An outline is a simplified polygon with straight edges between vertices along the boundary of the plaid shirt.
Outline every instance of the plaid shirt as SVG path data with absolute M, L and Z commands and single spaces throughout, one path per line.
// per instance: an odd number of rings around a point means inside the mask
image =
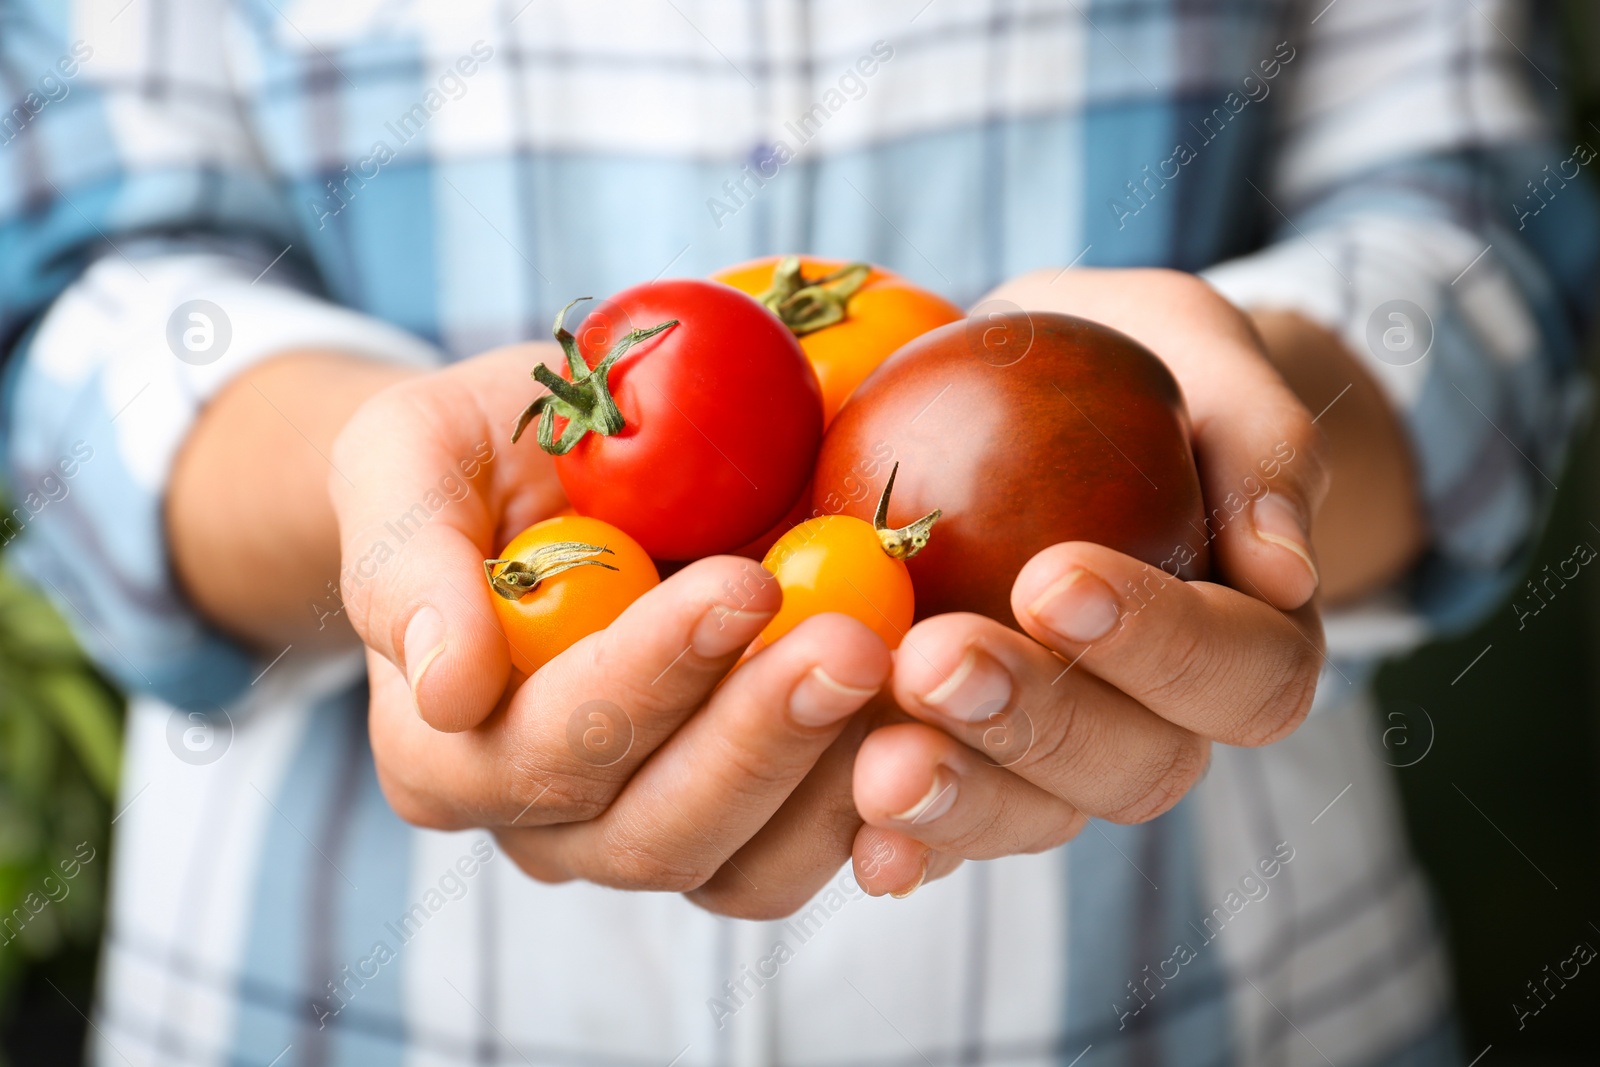
M 7 346 L 3 439 L 14 511 L 1 521 L 11 564 L 41 584 L 131 701 L 111 914 L 92 1050 L 97 1063 L 527 1063 L 706 1067 L 728 1063 L 1436 1064 L 1457 1062 L 1443 957 L 1360 686 L 1373 655 L 1482 616 L 1511 585 L 1586 394 L 1576 378 L 1573 334 L 1593 279 L 1597 211 L 1578 174 L 1595 152 L 1556 141 L 1541 102 L 1554 71 L 1511 0 L 584 0 L 277 2 L 271 0 L 0 2 L 0 75 L 15 106 L 0 117 L 0 342 Z M 1162 265 L 1201 271 L 1238 304 L 1298 309 L 1346 338 L 1406 419 L 1432 527 L 1432 552 L 1401 587 L 1328 623 L 1333 659 L 1311 721 L 1268 750 L 1217 749 L 1209 775 L 1172 813 L 1138 828 L 1099 824 L 1054 853 L 969 865 L 907 901 L 865 900 L 846 872 L 787 924 L 721 921 L 674 897 L 531 883 L 480 834 L 441 834 L 404 826 L 382 800 L 367 745 L 359 663 L 300 652 L 258 662 L 195 616 L 172 581 L 160 512 L 166 475 L 197 409 L 246 365 L 291 346 L 321 345 L 425 364 L 540 335 L 565 299 L 784 249 L 877 260 L 961 301 L 1018 272 L 1049 265 Z

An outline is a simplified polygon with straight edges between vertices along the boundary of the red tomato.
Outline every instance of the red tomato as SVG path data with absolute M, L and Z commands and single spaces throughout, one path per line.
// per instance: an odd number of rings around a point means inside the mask
M 744 556 L 757 561 L 762 560 L 775 543 L 786 533 L 820 512 L 814 512 L 811 498 L 812 494 L 811 485 L 808 480 L 807 486 L 786 515 L 759 537 L 735 550 L 733 554 Z
M 537 415 L 539 445 L 557 456 L 556 469 L 566 495 L 578 512 L 619 526 L 659 560 L 686 560 L 733 550 L 761 535 L 784 516 L 804 491 L 822 438 L 822 401 L 817 379 L 792 334 L 758 302 L 728 286 L 710 281 L 679 279 L 644 284 L 621 292 L 591 311 L 573 339 L 558 316 L 555 331 L 569 362 L 560 377 L 542 364 L 533 376 L 553 392 L 530 405 L 518 423 L 514 440 Z

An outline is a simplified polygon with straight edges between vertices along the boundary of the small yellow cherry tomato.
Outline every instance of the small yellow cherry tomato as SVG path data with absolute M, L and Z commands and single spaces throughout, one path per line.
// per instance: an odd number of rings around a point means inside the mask
M 913 588 L 905 563 L 884 553 L 872 525 L 853 516 L 829 515 L 809 519 L 787 532 L 768 552 L 762 565 L 776 577 L 784 595 L 781 609 L 760 635 L 764 644 L 772 644 L 806 618 L 834 611 L 852 616 L 875 631 L 890 648 L 896 648 L 913 621 Z
M 808 617 L 833 611 L 851 616 L 877 633 L 891 649 L 896 648 L 914 620 L 914 590 L 904 559 L 911 557 L 927 543 L 929 532 L 940 514 L 938 510 L 897 531 L 885 528 L 884 518 L 898 463 L 887 481 L 873 524 L 845 514 L 809 518 L 783 535 L 766 554 L 762 564 L 778 580 L 783 596 L 782 608 L 760 635 L 760 644 L 770 645 Z
M 561 515 L 529 526 L 506 546 L 499 559 L 485 561 L 485 573 L 495 594 L 492 600 L 518 669 L 530 674 L 579 640 L 608 626 L 636 599 L 660 582 L 654 563 L 638 543 L 616 527 L 596 519 L 575 515 Z

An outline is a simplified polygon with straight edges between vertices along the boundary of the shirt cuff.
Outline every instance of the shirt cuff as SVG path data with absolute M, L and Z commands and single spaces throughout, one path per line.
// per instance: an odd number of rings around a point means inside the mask
M 188 604 L 174 577 L 166 542 L 164 499 L 174 459 L 202 406 L 241 372 L 270 357 L 294 349 L 336 350 L 416 366 L 436 365 L 443 358 L 432 346 L 381 321 L 341 308 L 269 275 L 271 264 L 234 255 L 174 254 L 133 261 L 114 254 L 100 260 L 56 300 L 7 365 L 4 448 L 12 508 L 0 520 L 8 565 L 43 589 L 96 663 L 128 691 L 146 692 L 180 708 L 209 710 L 250 685 L 261 668 L 252 654 L 213 628 Z
M 1387 396 L 1405 427 L 1416 464 L 1431 549 L 1399 586 L 1329 617 L 1330 653 L 1363 657 L 1404 650 L 1432 633 L 1464 630 L 1499 605 L 1515 577 L 1549 500 L 1538 465 L 1559 463 L 1564 444 L 1587 409 L 1587 383 L 1554 370 L 1546 337 L 1523 291 L 1514 254 L 1487 249 L 1474 233 L 1445 222 L 1373 215 L 1345 219 L 1212 268 L 1201 276 L 1241 308 L 1296 311 L 1339 336 Z

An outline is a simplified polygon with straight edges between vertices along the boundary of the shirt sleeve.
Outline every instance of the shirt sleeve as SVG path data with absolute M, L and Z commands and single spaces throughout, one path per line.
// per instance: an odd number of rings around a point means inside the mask
M 429 346 L 395 329 L 328 303 L 300 253 L 306 243 L 280 180 L 265 166 L 231 74 L 226 46 L 237 8 L 220 0 L 176 0 L 128 5 L 121 0 L 17 0 L 6 5 L 0 41 L 0 83 L 15 105 L 0 117 L 0 351 L 5 360 L 0 435 L 9 511 L 0 518 L 6 561 L 48 594 L 99 666 L 125 687 L 188 708 L 209 708 L 250 683 L 260 666 L 193 612 L 174 581 L 166 548 L 163 503 L 171 463 L 199 408 L 231 378 L 255 362 L 291 347 L 321 347 L 420 363 L 437 357 Z
M 8 367 L 6 460 L 13 507 L 0 520 L 8 564 L 44 590 L 65 617 L 92 658 L 130 692 L 146 692 L 182 708 L 212 708 L 249 685 L 263 666 L 204 621 L 188 604 L 175 582 L 166 543 L 164 503 L 173 460 L 203 405 L 241 371 L 277 353 L 300 348 L 330 349 L 425 366 L 440 358 L 431 346 L 387 324 L 331 304 L 306 291 L 261 277 L 267 262 L 215 254 L 168 254 L 149 258 L 104 257 L 57 299 Z
M 1564 451 L 1587 408 L 1589 389 L 1580 371 L 1576 339 L 1595 281 L 1600 218 L 1583 171 L 1596 156 L 1588 141 L 1558 142 L 1545 98 L 1559 72 L 1532 41 L 1526 5 L 1507 0 L 1314 0 L 1303 10 L 1301 46 L 1282 91 L 1278 148 L 1260 197 L 1278 226 L 1266 248 L 1204 272 L 1210 282 L 1239 306 L 1296 310 L 1338 334 L 1383 388 L 1406 424 L 1431 533 L 1431 551 L 1402 588 L 1361 607 L 1364 629 L 1387 613 L 1397 634 L 1458 630 L 1478 621 L 1502 599 L 1521 569 L 1562 472 Z M 1408 629 L 1395 615 L 1408 613 L 1425 625 Z

